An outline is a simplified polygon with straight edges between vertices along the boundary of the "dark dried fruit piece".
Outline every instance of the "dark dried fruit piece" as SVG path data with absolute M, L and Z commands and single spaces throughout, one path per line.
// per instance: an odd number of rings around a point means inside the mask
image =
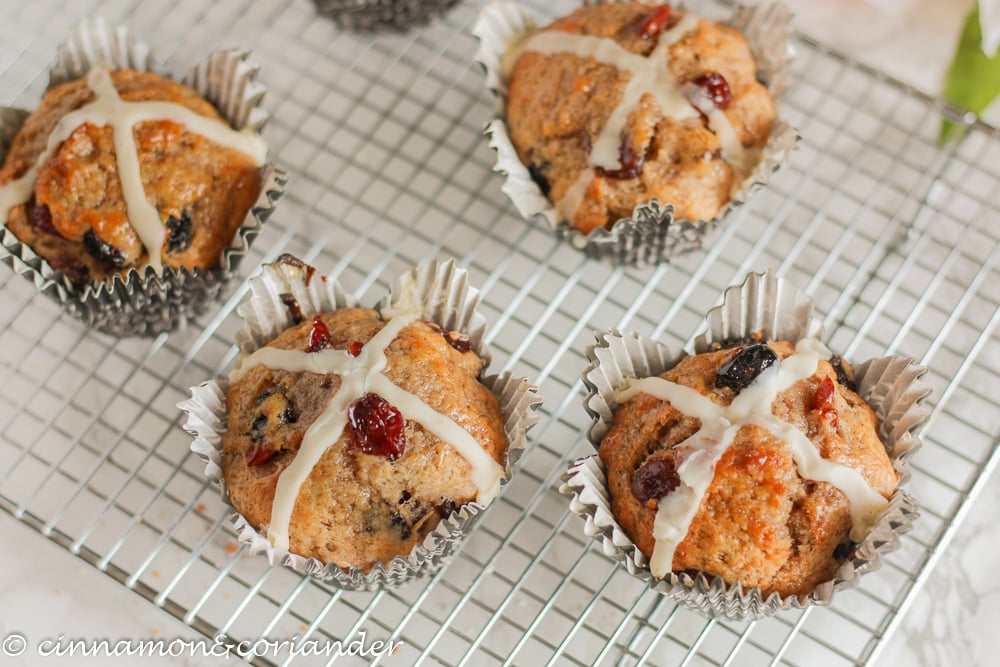
M 813 398 L 812 408 L 818 412 L 822 418 L 828 421 L 832 427 L 836 428 L 838 424 L 838 413 L 834 405 L 833 397 L 835 392 L 834 382 L 829 377 L 825 377 L 820 383 Z
M 330 334 L 329 330 L 319 314 L 314 316 L 310 333 L 308 346 L 306 352 L 311 353 L 316 352 L 327 348 L 330 344 Z
M 403 504 L 407 502 L 411 499 L 411 495 L 408 491 L 404 489 L 401 493 L 397 504 Z
M 436 509 L 441 518 L 446 518 L 458 509 L 458 505 L 450 499 L 446 499 L 436 506 Z
M 98 260 L 115 268 L 120 268 L 124 266 L 125 262 L 124 255 L 112 245 L 106 243 L 97 236 L 93 229 L 90 229 L 84 234 L 82 242 L 84 249 L 93 257 Z
M 183 211 L 180 219 L 172 217 L 168 217 L 166 223 L 169 233 L 167 248 L 167 252 L 182 252 L 187 249 L 190 245 L 193 233 L 193 224 L 188 212 Z
M 376 394 L 369 393 L 350 404 L 348 411 L 349 424 L 362 452 L 385 457 L 388 461 L 394 461 L 403 453 L 405 446 L 404 418 L 398 409 Z
M 300 324 L 305 318 L 300 305 L 295 297 L 290 293 L 282 293 L 279 297 L 284 305 L 286 306 L 294 324 Z
M 595 172 L 607 178 L 618 179 L 622 180 L 634 178 L 640 175 L 645 161 L 645 155 L 637 152 L 627 137 L 623 136 L 620 144 L 619 153 L 619 161 L 620 167 L 617 169 L 609 170 L 599 166 L 595 168 Z
M 703 91 L 709 100 L 716 108 L 724 110 L 730 105 L 732 98 L 731 90 L 725 78 L 719 72 L 709 72 L 694 80 L 693 84 Z
M 671 15 L 671 7 L 667 3 L 658 7 L 646 15 L 637 27 L 637 32 L 640 38 L 644 40 L 649 40 L 657 36 L 661 33 L 668 23 Z
M 445 329 L 440 329 L 443 336 L 452 347 L 458 351 L 464 353 L 470 351 L 471 347 L 471 340 L 467 335 L 457 332 Z
M 51 234 L 59 234 L 52 221 L 51 212 L 49 208 L 46 204 L 36 202 L 31 212 L 31 223 L 40 231 Z
M 548 196 L 552 186 L 545 175 L 545 171 L 550 167 L 549 163 L 545 163 L 541 166 L 533 164 L 529 165 L 529 173 L 533 181 L 538 185 L 544 196 Z
M 669 460 L 660 458 L 651 458 L 634 473 L 631 483 L 631 489 L 634 496 L 642 502 L 662 498 L 676 489 L 681 483 L 679 475 L 673 462 Z
M 358 357 L 361 353 L 363 349 L 364 344 L 359 341 L 352 341 L 349 345 L 348 350 L 348 354 L 353 357 Z
M 856 384 L 847 372 L 843 359 L 839 355 L 833 354 L 829 360 L 829 362 L 836 372 L 837 381 L 841 384 L 851 390 L 856 392 L 857 388 Z
M 398 513 L 393 513 L 391 520 L 391 524 L 399 533 L 402 540 L 408 540 L 412 535 L 412 528 L 408 522 Z
M 741 349 L 726 362 L 720 369 L 716 377 L 715 384 L 717 388 L 727 387 L 738 393 L 743 389 L 750 385 L 759 374 L 771 366 L 780 363 L 777 355 L 769 346 L 762 344 L 755 344 Z

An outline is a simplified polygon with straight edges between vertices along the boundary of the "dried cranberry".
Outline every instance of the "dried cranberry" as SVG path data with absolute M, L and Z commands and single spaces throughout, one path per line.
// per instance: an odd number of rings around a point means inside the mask
M 771 348 L 763 344 L 755 344 L 741 349 L 726 362 L 720 369 L 716 377 L 715 384 L 717 388 L 727 387 L 738 393 L 751 384 L 758 375 L 766 369 L 780 362 L 777 355 Z
M 31 217 L 32 222 L 36 228 L 45 233 L 54 234 L 59 234 L 52 221 L 51 212 L 48 206 L 43 203 L 36 203 L 32 210 Z
M 359 341 L 352 341 L 349 345 L 348 350 L 348 354 L 353 357 L 357 357 L 361 354 L 364 344 Z
M 285 264 L 303 269 L 306 271 L 306 285 L 308 286 L 316 269 L 312 266 L 306 263 L 300 259 L 289 253 L 282 253 L 275 261 L 280 264 Z
M 833 354 L 829 360 L 829 362 L 835 371 L 837 377 L 837 381 L 844 386 L 853 391 L 858 391 L 855 383 L 848 375 L 844 366 L 843 360 L 839 355 Z
M 120 268 L 124 266 L 125 262 L 125 257 L 118 249 L 100 239 L 91 228 L 83 236 L 82 243 L 85 250 L 96 259 L 116 268 Z
M 597 173 L 607 178 L 626 180 L 637 177 L 642 171 L 645 160 L 645 155 L 638 153 L 627 138 L 623 136 L 619 150 L 619 162 L 620 166 L 618 169 L 610 170 L 599 166 L 594 169 Z
M 467 335 L 454 331 L 442 329 L 441 332 L 447 342 L 456 350 L 462 353 L 470 351 L 471 347 L 471 340 Z
M 834 429 L 838 424 L 838 414 L 834 404 L 833 398 L 835 391 L 835 387 L 833 382 L 829 377 L 825 377 L 820 383 L 813 398 L 813 409 L 819 412 L 822 418 L 826 419 Z
M 396 460 L 403 452 L 405 447 L 404 418 L 398 409 L 376 394 L 369 393 L 351 403 L 348 412 L 349 423 L 363 453 L 382 456 L 391 461 Z
M 291 293 L 280 293 L 280 299 L 287 308 L 294 324 L 298 324 L 304 321 L 305 317 L 297 300 Z
M 193 224 L 189 214 L 185 210 L 182 214 L 180 219 L 169 217 L 166 222 L 169 231 L 169 235 L 167 247 L 167 252 L 182 252 L 187 249 L 190 245 L 193 233 Z
M 544 196 L 548 196 L 551 189 L 551 184 L 545 175 L 545 171 L 550 166 L 549 163 L 545 163 L 540 166 L 535 164 L 529 165 L 529 173 L 533 181 L 538 185 Z
M 309 353 L 317 352 L 330 346 L 330 334 L 329 330 L 319 314 L 314 316 L 310 333 L 308 346 L 306 351 Z
M 638 24 L 637 31 L 640 38 L 644 40 L 648 40 L 659 35 L 662 31 L 669 21 L 671 14 L 671 8 L 669 4 L 664 4 L 655 9 L 644 17 L 642 21 Z
M 653 499 L 659 499 L 669 494 L 680 485 L 680 479 L 674 463 L 670 460 L 659 458 L 652 458 L 639 468 L 632 477 L 631 488 L 633 495 L 639 500 L 643 502 Z
M 695 79 L 693 83 L 705 93 L 713 105 L 719 109 L 726 109 L 730 105 L 732 98 L 732 94 L 727 81 L 719 72 L 709 72 Z
M 247 463 L 248 467 L 256 467 L 266 464 L 274 458 L 278 452 L 258 443 L 254 443 L 246 453 Z

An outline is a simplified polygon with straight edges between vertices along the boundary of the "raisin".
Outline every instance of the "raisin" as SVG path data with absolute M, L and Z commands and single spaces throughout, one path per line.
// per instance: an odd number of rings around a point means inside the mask
M 407 502 L 412 498 L 411 494 L 407 490 L 403 490 L 400 495 L 399 500 L 397 504 L 403 504 Z
M 261 445 L 255 442 L 246 453 L 247 463 L 248 467 L 255 467 L 263 465 L 271 461 L 277 455 L 277 451 Z
M 825 377 L 820 383 L 814 395 L 813 400 L 812 408 L 818 412 L 822 418 L 828 421 L 832 427 L 836 428 L 838 424 L 838 414 L 834 404 L 833 398 L 835 391 L 835 387 L 833 382 L 829 377 Z
M 285 264 L 303 269 L 306 271 L 306 285 L 309 285 L 316 269 L 312 266 L 304 262 L 300 259 L 288 253 L 282 253 L 275 261 L 280 264 Z
M 446 499 L 436 506 L 437 511 L 441 518 L 446 518 L 458 509 L 458 505 L 450 499 Z
M 843 360 L 839 355 L 833 354 L 829 360 L 829 362 L 835 371 L 838 382 L 852 391 L 857 391 L 857 386 L 847 373 Z
M 293 324 L 298 324 L 304 321 L 305 317 L 297 300 L 291 293 L 284 293 L 280 294 L 281 301 L 286 307 L 292 320 Z
M 394 461 L 403 453 L 405 446 L 404 418 L 398 409 L 376 394 L 369 393 L 351 403 L 348 412 L 349 423 L 362 452 L 383 457 L 390 461 Z
M 709 72 L 694 80 L 693 84 L 703 91 L 714 106 L 719 109 L 726 109 L 730 105 L 732 98 L 732 94 L 727 81 L 719 72 Z
M 653 499 L 659 499 L 669 494 L 680 485 L 680 477 L 673 462 L 669 460 L 660 458 L 654 458 L 649 460 L 638 469 L 632 477 L 631 488 L 633 495 L 639 500 L 643 502 Z
M 42 232 L 52 234 L 59 234 L 52 221 L 51 212 L 48 206 L 43 203 L 36 203 L 31 212 L 31 220 L 33 225 Z
M 620 168 L 611 170 L 599 166 L 594 169 L 597 173 L 607 178 L 618 179 L 623 180 L 637 177 L 642 171 L 645 160 L 645 155 L 638 153 L 627 138 L 623 136 L 619 149 L 619 160 Z
M 348 354 L 353 357 L 357 357 L 361 354 L 364 344 L 359 341 L 352 341 L 349 345 L 348 350 Z
M 462 353 L 470 351 L 471 347 L 471 340 L 467 335 L 457 332 L 445 329 L 441 329 L 441 332 L 446 341 L 456 350 Z
M 330 334 L 329 330 L 319 314 L 314 316 L 308 342 L 307 352 L 311 353 L 319 351 L 329 347 L 330 343 Z
M 185 251 L 190 245 L 193 233 L 193 225 L 189 214 L 185 211 L 181 215 L 180 219 L 172 217 L 168 217 L 166 224 L 170 233 L 168 238 L 167 251 L 176 253 Z
M 548 196 L 551 189 L 551 185 L 544 173 L 547 169 L 550 163 L 546 163 L 541 166 L 533 164 L 529 166 L 529 173 L 533 181 L 538 185 L 544 196 Z
M 743 389 L 750 385 L 759 374 L 771 366 L 780 363 L 777 355 L 769 346 L 762 344 L 756 344 L 742 348 L 721 367 L 716 377 L 715 384 L 717 388 L 727 387 L 738 393 Z
M 93 229 L 90 229 L 84 234 L 82 242 L 84 248 L 91 256 L 100 261 L 116 268 L 120 268 L 124 266 L 125 262 L 125 258 L 123 254 L 113 246 L 106 243 L 97 236 Z
M 395 527 L 400 534 L 401 539 L 406 540 L 412 536 L 412 529 L 409 523 L 398 513 L 393 513 L 391 520 L 391 525 Z
M 644 17 L 637 27 L 637 32 L 640 38 L 644 40 L 649 40 L 659 35 L 667 24 L 671 15 L 671 7 L 667 3 L 658 7 Z

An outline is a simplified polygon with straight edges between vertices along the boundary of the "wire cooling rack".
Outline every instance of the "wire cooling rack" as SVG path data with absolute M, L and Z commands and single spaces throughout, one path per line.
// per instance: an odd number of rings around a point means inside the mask
M 331 273 L 364 301 L 373 304 L 401 271 L 432 257 L 457 257 L 483 291 L 495 368 L 512 367 L 534 379 L 547 399 L 517 475 L 449 566 L 430 578 L 378 593 L 340 592 L 244 553 L 237 545 L 216 490 L 207 484 L 175 406 L 191 386 L 223 373 L 234 360 L 235 307 L 247 288 L 237 280 L 226 300 L 185 332 L 148 340 L 119 340 L 88 331 L 5 268 L 0 280 L 0 507 L 207 637 L 349 639 L 363 628 L 369 637 L 405 642 L 384 664 L 464 664 L 849 665 L 869 663 L 902 614 L 997 458 L 1000 381 L 1000 207 L 1000 139 L 988 128 L 975 124 L 962 144 L 938 147 L 935 135 L 945 106 L 808 41 L 797 38 L 793 80 L 782 106 L 804 140 L 789 164 L 724 226 L 713 246 L 657 268 L 621 269 L 587 260 L 543 228 L 519 218 L 499 187 L 482 131 L 491 111 L 468 31 L 478 7 L 465 2 L 428 28 L 374 39 L 342 33 L 304 2 L 62 1 L 19 3 L 0 25 L 0 102 L 30 107 L 38 103 L 55 48 L 82 17 L 95 14 L 132 26 L 178 74 L 217 46 L 250 46 L 269 87 L 267 140 L 290 175 L 288 192 L 243 267 L 245 278 L 259 262 L 290 250 Z M 922 519 L 880 570 L 827 606 L 753 622 L 710 621 L 648 591 L 595 549 L 555 488 L 568 461 L 587 452 L 580 374 L 593 330 L 617 327 L 678 344 L 687 342 L 726 286 L 768 266 L 788 276 L 812 295 L 825 318 L 830 347 L 855 360 L 890 352 L 911 355 L 929 368 L 933 412 L 909 489 L 921 502 Z M 539 12 L 552 17 L 573 10 L 571 1 L 555 0 Z M 711 1 L 698 7 L 708 15 L 728 12 Z M 300 655 L 294 664 L 326 663 Z

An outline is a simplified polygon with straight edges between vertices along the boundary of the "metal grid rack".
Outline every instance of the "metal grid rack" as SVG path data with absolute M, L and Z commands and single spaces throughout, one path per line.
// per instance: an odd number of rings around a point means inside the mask
M 997 459 L 1000 376 L 1000 204 L 1000 139 L 978 124 L 961 144 L 940 148 L 935 137 L 944 106 L 804 39 L 797 39 L 793 82 L 782 107 L 805 139 L 789 165 L 724 226 L 713 246 L 654 269 L 621 269 L 589 261 L 539 226 L 520 220 L 501 191 L 482 132 L 493 106 L 472 59 L 474 3 L 464 3 L 427 29 L 373 39 L 344 33 L 314 15 L 310 2 L 54 0 L 21 4 L 0 26 L 0 92 L 4 103 L 32 107 L 40 97 L 55 48 L 82 16 L 98 14 L 132 26 L 177 73 L 216 46 L 252 46 L 269 89 L 267 140 L 291 176 L 287 194 L 244 265 L 244 278 L 260 262 L 290 250 L 334 275 L 365 302 L 377 301 L 394 275 L 427 258 L 456 256 L 483 291 L 495 368 L 514 367 L 537 382 L 547 400 L 517 475 L 448 567 L 430 578 L 380 593 L 343 593 L 241 552 L 228 525 L 216 490 L 207 484 L 175 407 L 190 386 L 222 373 L 234 359 L 235 310 L 246 284 L 236 284 L 225 302 L 185 332 L 148 340 L 119 340 L 88 331 L 6 269 L 0 278 L 0 508 L 207 636 L 349 638 L 358 630 L 406 642 L 385 664 L 461 664 L 854 665 L 873 660 Z M 928 367 L 933 409 L 910 488 L 921 503 L 922 518 L 882 569 L 828 606 L 754 622 L 711 621 L 650 592 L 594 549 L 555 488 L 567 462 L 587 451 L 579 376 L 593 331 L 613 326 L 681 344 L 690 338 L 726 286 L 765 266 L 779 270 L 810 292 L 825 317 L 830 346 L 855 360 L 889 351 L 913 356 Z M 539 12 L 553 17 L 572 10 L 574 2 L 558 0 Z M 720 2 L 697 3 L 704 14 L 727 13 Z

